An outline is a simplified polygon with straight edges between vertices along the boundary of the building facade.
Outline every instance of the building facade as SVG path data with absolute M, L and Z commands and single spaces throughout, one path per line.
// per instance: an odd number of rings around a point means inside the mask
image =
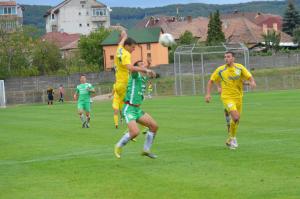
M 8 31 L 13 31 L 22 26 L 23 22 L 23 12 L 24 8 L 16 3 L 16 1 L 0 1 L 0 29 Z
M 159 42 L 159 38 L 162 33 L 161 28 L 144 28 L 140 29 L 132 29 L 127 31 L 129 36 L 134 39 L 137 43 L 135 50 L 132 54 L 132 64 L 140 60 L 146 63 L 147 59 L 151 57 L 152 63 L 152 67 L 159 65 L 169 64 L 169 57 L 168 48 L 162 46 Z M 115 56 L 117 51 L 119 39 L 119 31 L 113 31 L 102 43 L 103 49 L 104 65 L 104 69 L 107 71 L 114 69 L 114 64 Z
M 55 7 L 49 10 L 44 16 L 46 23 L 46 32 L 65 32 L 71 34 L 77 33 L 85 35 L 102 27 L 109 28 L 110 26 L 110 12 L 111 12 L 110 8 L 103 4 L 95 0 L 66 0 L 61 3 Z

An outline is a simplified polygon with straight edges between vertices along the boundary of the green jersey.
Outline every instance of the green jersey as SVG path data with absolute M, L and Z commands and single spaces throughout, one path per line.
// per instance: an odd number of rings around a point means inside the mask
M 89 83 L 84 83 L 86 84 L 81 84 L 76 87 L 76 94 L 78 94 L 79 95 L 78 102 L 85 102 L 90 103 L 91 92 L 88 90 L 94 89 L 94 87 Z
M 136 105 L 140 105 L 144 99 L 144 95 L 146 88 L 146 84 L 148 80 L 148 77 L 145 77 L 140 74 L 141 73 L 136 72 L 131 74 L 128 83 L 127 88 L 127 92 L 125 98 L 125 102 L 129 102 L 131 104 Z

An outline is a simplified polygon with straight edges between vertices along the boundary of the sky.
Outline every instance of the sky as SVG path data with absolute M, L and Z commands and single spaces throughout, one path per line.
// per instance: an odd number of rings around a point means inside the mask
M 207 3 L 214 4 L 243 3 L 252 1 L 254 0 L 229 0 L 231 1 L 225 0 L 97 0 L 111 7 L 158 7 L 171 4 L 175 4 L 179 3 L 183 4 L 190 3 Z M 54 6 L 58 4 L 64 0 L 18 0 L 16 1 L 20 4 L 42 5 L 49 5 Z

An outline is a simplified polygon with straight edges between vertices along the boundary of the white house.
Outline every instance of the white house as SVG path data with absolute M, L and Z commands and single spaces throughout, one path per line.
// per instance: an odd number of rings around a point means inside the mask
M 110 12 L 111 12 L 110 8 L 103 4 L 95 0 L 66 0 L 49 10 L 44 16 L 46 20 L 46 32 L 63 32 L 71 34 L 77 33 L 86 35 L 95 30 L 101 27 L 110 28 Z
M 13 31 L 17 28 L 22 26 L 23 22 L 23 12 L 24 8 L 18 4 L 13 0 L 4 0 L 6 1 L 0 0 L 0 29 L 3 29 L 9 31 Z

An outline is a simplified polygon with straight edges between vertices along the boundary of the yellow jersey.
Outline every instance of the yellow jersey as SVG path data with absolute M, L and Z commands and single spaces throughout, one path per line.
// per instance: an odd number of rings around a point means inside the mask
M 131 55 L 123 46 L 119 46 L 117 50 L 116 55 L 114 62 L 116 67 L 116 83 L 123 83 L 127 84 L 128 83 L 129 75 L 129 71 L 127 67 L 127 65 L 130 65 L 131 63 Z
M 243 96 L 243 81 L 245 80 L 249 80 L 252 76 L 251 74 L 242 64 L 234 63 L 234 66 L 231 67 L 226 64 L 219 67 L 215 70 L 210 79 L 211 80 L 215 82 L 219 82 L 221 84 L 222 92 L 221 94 L 221 98 L 225 99 L 234 98 L 242 98 Z

